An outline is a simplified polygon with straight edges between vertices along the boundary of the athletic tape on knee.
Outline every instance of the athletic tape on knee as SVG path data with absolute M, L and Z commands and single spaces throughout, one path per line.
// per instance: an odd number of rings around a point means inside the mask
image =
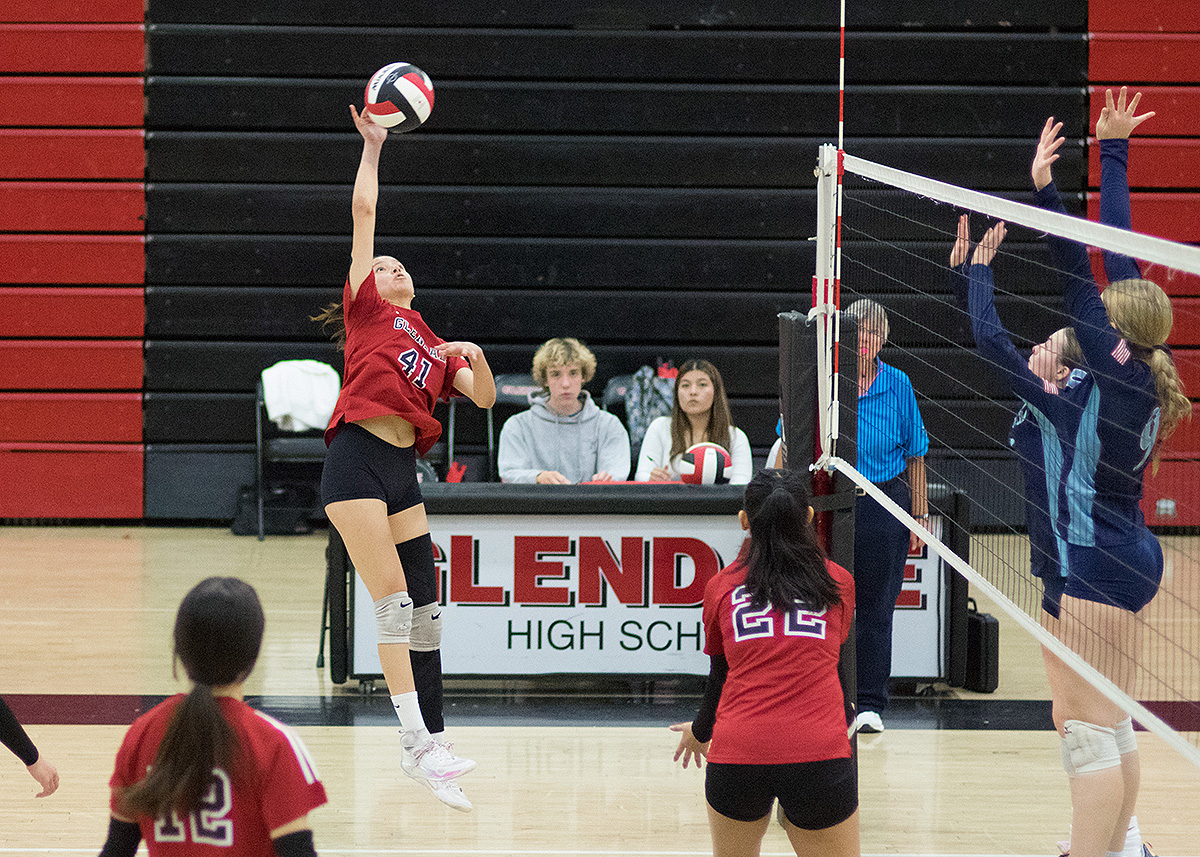
M 396 592 L 374 602 L 375 613 L 378 631 L 378 643 L 383 644 L 409 644 L 413 621 L 413 603 L 407 592 Z
M 1116 725 L 1115 736 L 1119 754 L 1122 755 L 1138 750 L 1137 738 L 1135 734 L 1131 717 L 1128 717 Z
M 1070 763 L 1076 775 L 1092 773 L 1121 765 L 1114 729 L 1076 720 L 1067 720 L 1064 724 L 1064 742 L 1070 756 Z
M 442 638 L 442 606 L 435 603 L 413 609 L 410 643 L 411 650 L 417 652 L 427 652 L 439 650 Z

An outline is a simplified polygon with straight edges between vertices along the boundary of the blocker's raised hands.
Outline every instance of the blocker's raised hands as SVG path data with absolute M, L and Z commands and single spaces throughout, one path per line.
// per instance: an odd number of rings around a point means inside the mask
M 949 262 L 950 266 L 956 268 L 964 263 L 968 256 L 970 246 L 969 213 L 963 213 L 958 220 L 956 239 L 951 251 Z
M 972 260 L 972 264 L 990 265 L 995 256 L 998 249 L 1006 234 L 1006 227 L 1004 222 L 1000 221 L 986 232 L 976 249 Z
M 1032 178 L 1036 189 L 1040 190 L 1053 181 L 1052 170 L 1052 165 L 1059 157 L 1057 151 L 1066 140 L 1060 135 L 1064 123 L 1055 121 L 1053 117 L 1049 117 L 1042 130 L 1034 160 L 1031 169 Z
M 1156 115 L 1154 111 L 1148 112 L 1139 116 L 1135 115 L 1142 93 L 1137 91 L 1127 105 L 1127 87 L 1122 86 L 1115 104 L 1112 89 L 1106 90 L 1106 105 L 1102 109 L 1096 124 L 1096 136 L 1098 140 L 1128 138 L 1133 130 L 1144 121 Z

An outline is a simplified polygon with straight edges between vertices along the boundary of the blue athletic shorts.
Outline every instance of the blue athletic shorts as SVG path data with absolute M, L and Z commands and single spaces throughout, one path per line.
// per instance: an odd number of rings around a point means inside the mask
M 1152 600 L 1158 591 L 1163 572 L 1163 556 L 1160 544 L 1153 534 L 1146 529 L 1141 538 L 1131 543 L 1098 547 L 1068 546 L 1068 575 L 1065 594 L 1073 597 L 1116 606 L 1136 613 Z
M 808 830 L 821 830 L 843 822 L 851 816 L 858 807 L 857 778 L 853 761 L 849 757 L 803 763 L 783 764 L 733 764 L 709 763 L 705 780 L 706 800 L 720 814 L 738 821 L 753 821 L 766 817 L 777 797 L 788 820 L 797 827 Z
M 375 498 L 386 502 L 389 516 L 420 504 L 423 500 L 416 474 L 414 447 L 395 447 L 353 422 L 342 426 L 328 448 L 321 479 L 321 495 L 323 505 L 350 499 Z

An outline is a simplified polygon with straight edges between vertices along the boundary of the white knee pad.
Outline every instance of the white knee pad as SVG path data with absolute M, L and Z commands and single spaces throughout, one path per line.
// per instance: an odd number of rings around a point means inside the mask
M 1128 717 L 1116 725 L 1115 736 L 1119 754 L 1124 755 L 1128 753 L 1136 751 L 1138 747 L 1137 741 L 1131 717 Z
M 396 592 L 374 602 L 375 613 L 378 631 L 378 643 L 383 644 L 409 644 L 413 623 L 413 602 L 406 592 Z
M 1067 720 L 1064 724 L 1063 751 L 1064 767 L 1069 777 L 1096 772 L 1121 765 L 1115 729 L 1075 720 Z
M 440 648 L 442 637 L 442 606 L 436 603 L 432 603 L 415 609 L 412 614 L 412 623 L 410 645 L 411 651 L 424 652 L 436 651 Z

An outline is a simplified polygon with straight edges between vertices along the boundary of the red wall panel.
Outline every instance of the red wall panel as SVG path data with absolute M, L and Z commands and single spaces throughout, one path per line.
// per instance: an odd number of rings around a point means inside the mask
M 1173 349 L 1173 357 L 1182 381 L 1185 387 L 1185 391 L 1190 398 L 1196 399 L 1200 398 L 1200 350 L 1188 348 Z
M 42 340 L 0 340 L 0 390 L 140 390 L 143 383 L 143 343 L 138 341 Z
M 1161 265 L 1141 263 L 1143 276 L 1157 283 L 1174 299 L 1178 297 L 1200 296 L 1200 276 L 1167 268 Z M 1093 273 L 1098 283 L 1105 284 L 1107 280 L 1104 272 L 1101 252 L 1097 248 L 1089 247 Z
M 0 518 L 140 518 L 143 514 L 143 489 L 144 477 L 143 446 L 135 444 L 2 444 L 0 448 L 0 483 L 6 487 L 0 494 Z
M 1163 459 L 1159 464 L 1158 472 L 1153 474 L 1148 466 L 1146 470 L 1141 507 L 1148 525 L 1183 526 L 1200 526 L 1200 461 Z M 1200 451 L 1194 455 L 1200 457 Z
M 1132 91 L 1140 91 L 1144 94 L 1139 106 L 1139 112 L 1153 111 L 1157 114 L 1138 128 L 1137 134 L 1164 137 L 1175 137 L 1200 136 L 1200 87 L 1190 86 L 1155 86 L 1135 86 Z M 1094 124 L 1105 104 L 1105 91 L 1112 88 L 1116 97 L 1119 85 L 1111 87 L 1101 86 L 1090 86 L 1090 131 L 1094 132 Z
M 34 392 L 30 393 L 0 393 L 0 442 L 73 442 L 140 443 L 142 439 L 142 397 L 140 393 L 107 393 L 85 392 L 60 393 Z
M 146 164 L 144 134 L 143 129 L 105 130 L 0 129 L 0 179 L 113 179 L 140 180 L 144 177 Z
M 0 22 L 143 22 L 145 0 L 6 0 L 0 10 Z
M 0 73 L 53 73 L 142 74 L 145 69 L 144 25 L 139 24 L 0 24 Z
M 1090 0 L 1088 5 L 1089 29 L 1094 32 L 1126 32 L 1134 25 L 1141 32 L 1174 32 L 1179 33 L 1200 32 L 1200 5 L 1191 0 L 1139 0 L 1135 5 L 1124 0 Z
M 0 89 L 0 121 L 9 126 L 57 126 L 86 127 L 109 126 L 140 127 L 144 121 L 144 89 L 141 77 L 8 77 Z
M 1134 138 L 1130 141 L 1130 152 L 1128 168 L 1128 178 L 1131 188 L 1200 188 L 1200 139 L 1176 139 Z M 1096 141 L 1090 140 L 1088 145 L 1089 165 L 1089 184 L 1094 190 L 1099 188 L 1101 179 L 1100 148 Z M 1200 99 L 1195 107 L 1200 111 Z
M 1167 83 L 1200 83 L 1200 34 L 1122 33 L 1096 33 L 1091 35 L 1089 54 L 1089 80 L 1094 83 L 1111 82 L 1118 84 L 1158 82 Z
M 51 232 L 144 232 L 145 206 L 144 184 L 139 183 L 25 182 L 0 182 L 0 231 Z
M 1189 454 L 1196 452 L 1195 457 L 1200 458 L 1200 402 L 1193 402 L 1193 416 L 1191 421 L 1181 422 L 1174 433 L 1167 441 L 1163 451 L 1164 457 L 1184 457 L 1184 452 Z
M 93 287 L 0 287 L 0 303 L 5 309 L 0 315 L 0 337 L 21 338 L 99 337 L 116 338 L 143 338 L 145 325 L 145 302 L 143 288 Z
M 1200 192 L 1144 192 L 1131 192 L 1132 223 L 1136 231 L 1181 242 L 1200 241 Z M 1088 192 L 1087 196 L 1088 218 L 1099 221 L 1099 192 Z
M 107 236 L 79 235 L 20 235 L 0 234 L 0 283 L 57 284 L 133 284 L 144 282 L 144 236 L 111 235 Z

